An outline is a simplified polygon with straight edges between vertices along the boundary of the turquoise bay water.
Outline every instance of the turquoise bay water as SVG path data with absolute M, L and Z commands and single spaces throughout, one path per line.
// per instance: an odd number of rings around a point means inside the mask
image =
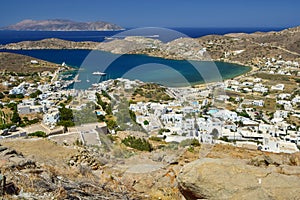
M 248 72 L 252 68 L 235 64 L 220 62 L 197 61 L 177 60 L 172 60 L 142 55 L 119 55 L 101 51 L 79 50 L 4 50 L 6 51 L 31 56 L 35 58 L 41 59 L 60 64 L 64 62 L 69 66 L 80 69 L 78 72 L 81 83 L 75 86 L 79 88 L 86 88 L 92 84 L 105 80 L 118 78 L 122 77 L 134 80 L 136 79 L 147 82 L 153 82 L 172 87 L 176 87 L 187 86 L 207 82 L 218 81 L 222 81 L 222 79 L 228 79 Z M 96 76 L 91 73 L 96 71 L 105 72 L 107 76 Z

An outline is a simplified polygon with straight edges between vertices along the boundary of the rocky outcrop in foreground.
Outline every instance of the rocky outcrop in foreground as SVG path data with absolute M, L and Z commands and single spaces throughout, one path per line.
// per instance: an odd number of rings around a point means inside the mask
M 176 144 L 163 144 L 159 142 L 153 142 L 153 147 L 160 146 L 151 152 L 136 151 L 119 143 L 121 139 L 114 137 L 113 146 L 100 148 L 76 146 L 62 146 L 47 139 L 28 138 L 24 139 L 2 140 L 0 147 L 0 165 L 1 175 L 6 176 L 5 193 L 4 199 L 110 199 L 145 199 L 182 200 L 184 196 L 187 200 L 196 199 L 300 199 L 300 153 L 288 154 L 277 154 L 242 148 L 221 144 L 184 147 Z
M 30 159 L 25 157 L 20 153 L 13 149 L 0 145 L 0 161 L 1 176 L 6 178 L 6 182 L 2 188 L 2 178 L 0 178 L 0 198 L 7 199 L 84 199 L 131 199 L 132 197 L 126 192 L 114 191 L 99 182 L 97 177 L 91 173 L 91 169 L 89 167 L 81 165 L 72 170 L 63 166 L 54 166 L 36 162 L 34 159 Z M 2 189 L 4 189 L 3 196 L 2 196 Z
M 268 157 L 254 159 L 250 162 L 246 162 L 245 160 L 231 159 L 233 158 L 220 159 L 206 158 L 195 161 L 184 166 L 179 174 L 177 179 L 180 190 L 187 200 L 196 199 L 268 199 L 300 199 L 300 166 L 282 165 Z

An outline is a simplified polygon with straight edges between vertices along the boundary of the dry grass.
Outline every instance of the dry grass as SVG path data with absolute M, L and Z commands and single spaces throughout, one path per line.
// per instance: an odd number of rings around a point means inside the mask
M 7 72 L 26 73 L 30 72 L 31 73 L 35 72 L 52 71 L 52 72 L 56 70 L 57 68 L 57 64 L 49 63 L 51 62 L 44 61 L 34 58 L 31 57 L 18 54 L 0 52 L 0 71 L 2 71 L 6 70 Z M 30 61 L 32 60 L 36 60 L 40 63 L 36 65 L 31 64 Z
M 300 119 L 298 117 L 294 116 L 291 115 L 288 120 L 288 122 L 297 126 L 300 126 Z
M 276 99 L 266 98 L 264 104 L 264 110 L 267 111 L 273 112 L 276 111 L 276 100 L 274 100 Z
M 32 139 L 22 139 L 2 140 L 0 144 L 5 146 L 10 147 L 20 152 L 25 156 L 33 157 L 37 162 L 49 164 L 53 165 L 57 165 L 62 166 L 60 165 L 65 165 L 69 158 L 77 153 L 77 150 L 61 146 L 47 139 L 34 138 Z
M 160 100 L 167 101 L 171 99 L 171 98 L 166 92 L 165 88 L 162 87 L 156 84 L 151 83 L 147 83 L 137 88 L 133 93 L 131 99 L 132 100 L 137 102 L 142 101 L 146 102 L 151 101 L 162 101 Z
M 244 159 L 248 159 L 263 154 L 261 151 L 253 150 L 242 148 L 235 147 L 230 145 L 228 145 L 216 144 L 209 153 L 207 157 L 212 158 L 233 158 Z

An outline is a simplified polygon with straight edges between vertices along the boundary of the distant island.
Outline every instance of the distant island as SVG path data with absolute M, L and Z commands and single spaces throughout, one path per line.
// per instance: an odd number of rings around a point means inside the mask
M 124 30 L 121 26 L 114 24 L 106 22 L 101 21 L 91 22 L 77 22 L 69 20 L 61 19 L 39 20 L 34 20 L 28 19 L 20 22 L 16 24 L 0 28 L 0 30 L 5 30 L 26 31 L 107 31 Z

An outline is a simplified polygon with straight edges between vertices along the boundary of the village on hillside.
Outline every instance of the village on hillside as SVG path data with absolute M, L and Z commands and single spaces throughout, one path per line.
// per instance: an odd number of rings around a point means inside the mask
M 116 79 L 93 84 L 89 90 L 65 89 L 76 80 L 67 81 L 60 78 L 60 73 L 65 70 L 64 65 L 59 67 L 55 72 L 46 71 L 37 75 L 34 81 L 26 76 L 10 73 L 3 73 L 1 99 L 0 103 L 1 139 L 20 137 L 37 136 L 48 137 L 53 140 L 71 144 L 77 141 L 85 145 L 101 145 L 100 133 L 112 135 L 124 130 L 146 132 L 149 138 L 167 142 L 180 142 L 187 139 L 196 139 L 201 143 L 226 143 L 237 146 L 265 151 L 291 153 L 299 151 L 300 141 L 300 91 L 298 86 L 300 82 L 299 62 L 293 61 L 286 61 L 280 57 L 276 58 L 265 58 L 265 62 L 260 64 L 260 68 L 242 76 L 220 82 L 185 88 L 175 88 L 160 86 L 153 83 L 144 83 L 138 80 Z M 30 65 L 35 65 L 39 62 L 32 59 Z

